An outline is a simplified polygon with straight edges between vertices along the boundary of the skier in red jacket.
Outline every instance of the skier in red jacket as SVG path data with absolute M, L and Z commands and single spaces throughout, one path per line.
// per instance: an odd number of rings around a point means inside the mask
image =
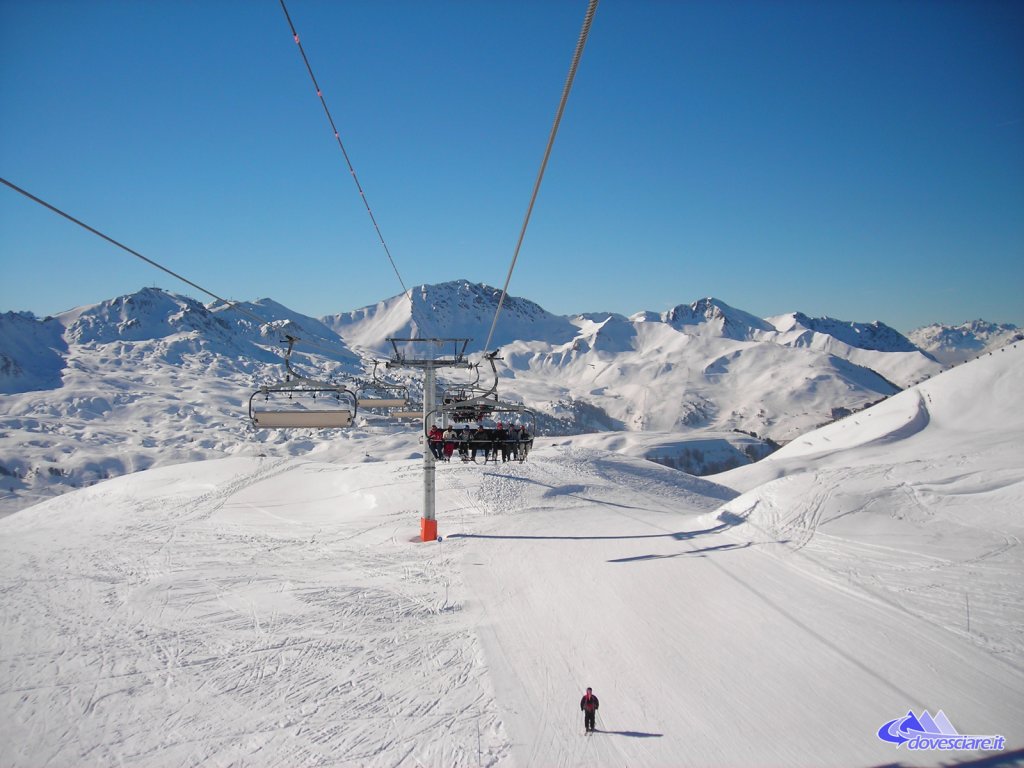
M 592 693 L 592 689 L 588 687 L 580 703 L 580 708 L 585 714 L 584 719 L 585 731 L 590 732 L 595 730 L 595 714 L 599 706 L 599 699 Z

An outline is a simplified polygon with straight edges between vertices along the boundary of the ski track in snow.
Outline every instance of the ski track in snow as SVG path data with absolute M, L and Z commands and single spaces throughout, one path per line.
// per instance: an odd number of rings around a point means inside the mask
M 907 478 L 908 469 L 897 466 L 884 465 L 827 471 L 784 479 L 761 491 L 757 511 L 746 520 L 753 533 L 747 540 L 774 540 L 784 545 L 770 551 L 806 568 L 807 572 L 853 588 L 959 635 L 1003 657 L 1019 670 L 1024 670 L 1024 593 L 1020 588 L 1024 564 L 1019 525 L 1007 529 L 972 524 L 971 515 L 944 521 L 942 528 L 926 534 L 936 514 L 935 484 Z M 966 472 L 958 478 L 944 478 L 942 483 L 963 489 L 959 494 L 946 487 L 947 503 L 1003 488 L 997 473 Z M 976 456 L 973 463 L 985 465 L 996 457 Z M 912 521 L 915 530 L 900 530 L 903 521 Z M 874 489 L 866 501 L 859 491 L 865 487 Z M 844 518 L 857 518 L 849 527 Z M 924 538 L 916 533 L 923 528 Z
M 252 502 L 235 500 L 276 477 L 303 469 L 301 462 L 264 461 L 208 493 L 170 506 L 160 497 L 137 506 L 123 529 L 91 531 L 88 539 L 53 548 L 42 536 L 28 557 L 4 557 L 4 646 L 20 650 L 3 654 L 0 698 L 7 713 L 0 762 L 5 765 L 397 765 L 488 765 L 500 760 L 506 749 L 499 720 L 486 686 L 475 640 L 457 611 L 439 601 L 438 585 L 451 557 L 436 547 L 430 555 L 409 543 L 409 513 L 312 529 L 300 522 L 263 529 L 246 525 L 238 510 L 252 514 Z M 82 560 L 71 550 L 84 546 L 89 554 Z

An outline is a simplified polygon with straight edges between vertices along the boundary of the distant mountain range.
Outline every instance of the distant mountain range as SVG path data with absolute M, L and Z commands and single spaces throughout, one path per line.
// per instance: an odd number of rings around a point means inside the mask
M 304 340 L 296 349 L 295 364 L 316 377 L 366 377 L 373 361 L 391 355 L 387 337 L 471 337 L 468 349 L 479 360 L 501 291 L 486 285 L 455 281 L 423 286 L 360 309 L 321 318 L 308 317 L 266 298 L 242 305 L 247 312 L 151 288 L 44 319 L 11 311 L 0 316 L 0 507 L 23 504 L 26 498 L 156 465 L 236 453 L 309 453 L 348 457 L 358 445 L 360 460 L 371 460 L 372 446 L 386 444 L 402 455 L 417 455 L 416 430 L 389 425 L 368 412 L 358 427 L 343 433 L 253 430 L 247 419 L 247 399 L 258 385 L 284 378 L 282 338 L 287 334 Z M 794 313 L 762 319 L 709 297 L 659 313 L 554 315 L 528 299 L 509 296 L 504 303 L 491 347 L 500 349 L 499 395 L 535 409 L 542 433 L 561 434 L 616 430 L 665 433 L 666 444 L 679 445 L 690 437 L 745 433 L 781 444 L 814 427 L 886 397 L 941 370 L 944 364 L 976 355 L 1021 335 L 1017 328 L 977 322 L 954 328 L 930 326 L 906 337 L 880 322 L 858 323 Z M 392 371 L 419 401 L 422 385 L 416 373 Z M 442 387 L 468 384 L 464 371 L 445 374 Z M 757 455 L 746 441 L 743 453 Z
M 935 359 L 944 364 L 959 364 L 986 352 L 1024 339 L 1024 334 L 1020 328 L 1011 324 L 996 324 L 978 319 L 956 326 L 933 324 L 912 331 L 909 335 L 910 340 L 919 348 L 931 354 Z

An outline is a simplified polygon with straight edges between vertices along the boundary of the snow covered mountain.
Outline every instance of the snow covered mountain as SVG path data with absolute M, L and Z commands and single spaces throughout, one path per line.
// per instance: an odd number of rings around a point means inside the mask
M 468 338 L 476 342 L 468 347 L 468 351 L 481 351 L 491 325 L 501 291 L 486 285 L 460 280 L 436 285 L 423 285 L 368 307 L 322 318 L 323 322 L 353 348 L 387 354 L 393 351 L 386 338 Z M 492 348 L 517 340 L 541 340 L 553 343 L 563 343 L 575 335 L 576 329 L 566 318 L 553 315 L 527 299 L 508 296 L 503 304 L 500 324 L 492 341 Z
M 241 305 L 242 312 L 217 303 L 206 306 L 188 297 L 151 288 L 44 319 L 16 313 L 0 314 L 0 510 L 12 510 L 54 492 L 143 468 L 205 457 L 267 453 L 375 460 L 384 455 L 419 455 L 415 432 L 386 425 L 371 415 L 352 430 L 319 434 L 301 430 L 253 430 L 247 419 L 247 400 L 257 386 L 283 378 L 281 338 L 290 334 L 307 342 L 296 348 L 295 365 L 317 378 L 364 376 L 370 360 L 390 353 L 387 337 L 465 337 L 475 339 L 468 349 L 479 352 L 490 326 L 500 291 L 484 285 L 459 281 L 424 286 L 361 309 L 316 320 L 267 299 Z M 525 403 L 536 411 L 543 434 L 625 430 L 651 433 L 649 439 L 629 442 L 636 454 L 699 472 L 762 456 L 770 449 L 751 435 L 784 443 L 820 424 L 884 398 L 939 371 L 940 365 L 881 324 L 861 325 L 794 314 L 764 321 L 711 297 L 659 313 L 554 315 L 524 298 L 507 297 L 492 346 L 502 349 L 499 393 L 503 399 Z M 419 380 L 414 374 L 393 372 L 419 401 Z M 446 385 L 467 384 L 465 372 L 447 377 Z
M 738 310 L 715 298 L 709 297 L 697 301 L 689 305 L 679 305 L 661 315 L 661 321 L 680 331 L 702 335 L 712 335 L 735 340 L 750 340 L 756 338 L 759 332 L 771 332 L 776 330 L 771 324 L 748 313 Z M 649 317 L 644 315 L 645 320 Z
M 786 541 L 788 549 L 816 562 L 829 577 L 844 582 L 865 567 L 876 572 L 870 592 L 934 623 L 965 634 L 995 653 L 1024 654 L 1024 624 L 1000 616 L 1024 616 L 1024 595 L 1017 587 L 1023 562 L 1021 508 L 1024 502 L 1020 453 L 1024 432 L 1024 343 L 1015 343 L 917 385 L 869 409 L 806 434 L 758 463 L 707 478 L 745 492 L 718 511 L 722 518 L 745 523 L 745 535 L 755 539 L 765 535 Z M 986 630 L 963 624 L 963 594 L 969 592 L 973 613 L 1000 625 Z M 1002 561 L 987 574 L 992 583 L 978 584 L 977 561 L 989 555 Z
M 981 320 L 975 320 L 956 326 L 933 324 L 911 331 L 910 338 L 917 347 L 927 352 L 940 362 L 949 365 L 959 364 L 991 350 L 1000 348 L 1010 343 L 1024 339 L 1024 332 L 1017 326 L 1010 324 L 996 324 Z
M 914 352 L 918 350 L 910 340 L 894 329 L 878 321 L 867 323 L 846 322 L 827 317 L 811 318 L 799 312 L 773 318 L 769 320 L 775 329 L 788 335 L 787 343 L 794 345 L 810 345 L 815 334 L 828 336 L 853 348 L 883 352 Z
M 53 354 L 65 360 L 75 347 L 97 348 L 102 345 L 118 344 L 121 351 L 140 343 L 165 363 L 179 363 L 183 354 L 201 351 L 239 361 L 279 363 L 283 337 L 292 334 L 323 348 L 313 347 L 318 355 L 348 366 L 358 365 L 359 360 L 332 331 L 317 320 L 299 314 L 268 299 L 236 304 L 267 322 L 260 324 L 252 317 L 218 302 L 207 306 L 189 297 L 155 288 L 144 288 L 136 293 L 81 307 L 41 320 L 28 313 L 7 313 L 0 316 L 0 359 L 10 360 L 10 374 L 0 378 L 0 383 L 9 393 L 61 387 L 60 379 L 46 378 L 47 387 L 20 377 L 53 369 Z
M 204 305 L 188 297 L 170 294 L 154 288 L 144 288 L 137 293 L 62 313 L 55 319 L 66 328 L 64 335 L 70 343 L 85 344 L 151 340 L 182 334 L 225 345 L 232 344 L 234 340 L 230 325 L 209 311 Z

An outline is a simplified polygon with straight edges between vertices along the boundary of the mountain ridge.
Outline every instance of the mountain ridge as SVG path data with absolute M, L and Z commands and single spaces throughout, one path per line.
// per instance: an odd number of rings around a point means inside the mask
M 959 364 L 990 350 L 1024 339 L 1022 329 L 1012 324 L 998 324 L 979 319 L 953 326 L 935 323 L 913 330 L 909 336 L 914 344 L 931 355 L 940 362 L 947 365 Z

